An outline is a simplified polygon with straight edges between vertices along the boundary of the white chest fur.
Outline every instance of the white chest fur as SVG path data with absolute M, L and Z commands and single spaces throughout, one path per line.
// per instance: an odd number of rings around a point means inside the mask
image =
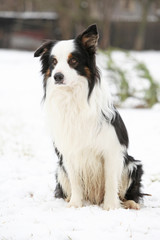
M 47 90 L 46 99 L 45 104 L 48 122 L 50 127 L 53 139 L 56 145 L 60 152 L 65 153 L 63 152 L 73 151 L 73 149 L 77 151 L 83 148 L 91 145 L 92 141 L 92 145 L 96 136 L 100 130 L 101 126 L 100 112 L 100 108 L 98 108 L 96 102 L 93 104 L 94 99 L 91 99 L 91 102 L 87 100 L 88 94 L 88 89 L 86 80 L 80 82 L 76 83 L 69 86 L 53 86 L 49 83 Z

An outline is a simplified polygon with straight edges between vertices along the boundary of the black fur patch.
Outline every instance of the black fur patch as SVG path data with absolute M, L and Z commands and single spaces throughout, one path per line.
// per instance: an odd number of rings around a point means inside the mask
M 80 61 L 79 68 L 77 68 L 78 73 L 83 76 L 87 77 L 88 81 L 89 91 L 88 98 L 89 98 L 96 83 L 100 81 L 100 77 L 98 69 L 96 66 L 95 57 L 97 44 L 99 36 L 98 33 L 96 25 L 91 25 L 81 34 L 75 39 L 76 50 L 77 52 L 80 56 Z M 86 70 L 87 68 L 87 72 Z
M 115 110 L 115 118 L 111 120 L 111 124 L 112 124 L 116 132 L 118 138 L 121 145 L 125 145 L 128 149 L 129 142 L 128 133 L 124 123 L 120 115 L 116 109 Z M 109 123 L 109 119 L 108 118 L 103 112 L 102 110 L 102 114 L 106 121 Z
M 40 61 L 41 59 L 41 66 L 42 64 L 41 72 L 44 76 L 43 81 L 44 95 L 43 99 L 45 99 L 46 95 L 46 85 L 48 76 L 46 76 L 47 72 L 50 72 L 51 74 L 51 64 L 50 51 L 53 46 L 58 42 L 56 41 L 49 40 L 43 44 L 35 51 L 34 56 L 35 57 L 37 57 L 41 56 Z
M 62 166 L 63 166 L 63 155 L 58 151 L 57 146 L 56 148 L 54 144 L 55 150 L 55 152 L 59 160 L 59 165 Z
M 59 162 L 58 161 L 59 167 L 61 167 L 66 174 L 67 174 L 66 170 L 63 163 L 63 156 L 59 151 L 55 145 L 56 144 L 53 144 L 55 149 L 55 152 L 58 158 Z
M 66 196 L 64 192 L 62 187 L 58 181 L 58 177 L 56 173 L 56 186 L 55 190 L 54 195 L 56 198 L 61 198 L 65 199 L 66 197 Z M 55 152 L 58 158 L 59 162 L 58 161 L 59 166 L 64 173 L 67 174 L 67 173 L 63 164 L 63 156 L 59 151 L 55 145 L 56 144 L 53 144 L 55 149 Z
M 116 114 L 114 119 L 112 119 L 111 123 L 114 127 L 118 138 L 120 143 L 122 144 L 120 145 L 125 145 L 128 149 L 129 142 L 128 133 L 124 123 L 120 115 L 116 109 L 115 114 Z
M 144 195 L 141 191 L 141 186 L 142 186 L 141 182 L 143 173 L 142 165 L 138 163 L 140 163 L 140 161 L 136 160 L 132 157 L 128 155 L 125 157 L 125 161 L 127 165 L 131 162 L 131 163 L 135 162 L 135 163 L 137 162 L 136 166 L 133 170 L 133 171 L 129 173 L 129 177 L 132 181 L 132 182 L 129 188 L 126 193 L 125 198 L 127 200 L 133 200 L 138 203 L 139 201 Z
M 95 54 L 89 54 L 89 52 L 85 50 L 80 39 L 76 39 L 75 42 L 76 47 L 76 51 L 72 52 L 72 55 L 77 59 L 79 64 L 75 67 L 75 69 L 79 75 L 86 77 L 88 81 L 89 90 L 88 97 L 89 98 L 91 94 L 96 83 L 98 83 L 100 80 L 99 70 L 98 69 L 95 62 Z
M 56 174 L 56 183 L 57 181 L 56 186 L 54 193 L 55 198 L 61 198 L 65 199 L 66 197 L 66 196 L 63 191 L 62 187 L 58 181 L 57 176 Z

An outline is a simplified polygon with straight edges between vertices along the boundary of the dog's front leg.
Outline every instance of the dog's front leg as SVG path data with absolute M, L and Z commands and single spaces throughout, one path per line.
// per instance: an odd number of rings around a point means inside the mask
M 105 188 L 104 203 L 103 208 L 106 210 L 115 209 L 120 207 L 120 201 L 118 195 L 118 190 L 119 180 L 121 173 L 121 168 L 122 168 L 121 164 L 121 160 L 117 154 L 112 154 L 112 156 L 107 155 L 104 159 L 104 163 L 105 179 Z
M 79 208 L 77 207 L 82 207 L 83 203 L 83 192 L 82 185 L 79 173 L 76 170 L 75 166 L 73 164 L 69 163 L 67 169 L 68 176 L 70 181 L 71 189 L 71 196 L 70 200 L 68 204 L 68 207 L 74 207 Z

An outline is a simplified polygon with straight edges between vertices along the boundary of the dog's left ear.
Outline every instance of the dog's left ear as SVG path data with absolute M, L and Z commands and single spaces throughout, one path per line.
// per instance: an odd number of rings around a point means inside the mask
M 96 24 L 89 26 L 85 31 L 76 38 L 78 40 L 76 41 L 81 41 L 82 44 L 86 49 L 87 50 L 91 53 L 95 53 L 96 51 L 96 49 L 98 41 L 99 36 Z

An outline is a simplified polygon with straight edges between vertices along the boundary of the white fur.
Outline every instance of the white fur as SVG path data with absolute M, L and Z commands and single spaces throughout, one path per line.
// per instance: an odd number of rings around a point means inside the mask
M 106 83 L 102 80 L 101 83 L 96 84 L 88 102 L 88 84 L 85 77 L 79 76 L 75 70 L 70 68 L 67 63 L 67 57 L 69 53 L 73 51 L 74 47 L 73 40 L 68 41 L 63 41 L 59 43 L 53 48 L 52 53 L 57 57 L 58 63 L 47 83 L 45 105 L 47 115 L 52 135 L 53 140 L 60 153 L 63 154 L 63 161 L 69 180 L 65 179 L 62 172 L 59 175 L 59 179 L 64 182 L 64 187 L 70 197 L 69 206 L 79 207 L 83 205 L 83 200 L 86 199 L 94 203 L 100 204 L 104 200 L 104 209 L 114 209 L 120 207 L 120 201 L 118 195 L 122 181 L 123 165 L 124 158 L 123 154 L 125 150 L 119 142 L 113 126 L 109 122 L 108 124 L 102 115 L 102 110 L 110 120 L 115 117 L 112 105 L 107 89 Z M 53 79 L 53 75 L 60 70 L 64 74 L 66 85 L 55 85 Z

